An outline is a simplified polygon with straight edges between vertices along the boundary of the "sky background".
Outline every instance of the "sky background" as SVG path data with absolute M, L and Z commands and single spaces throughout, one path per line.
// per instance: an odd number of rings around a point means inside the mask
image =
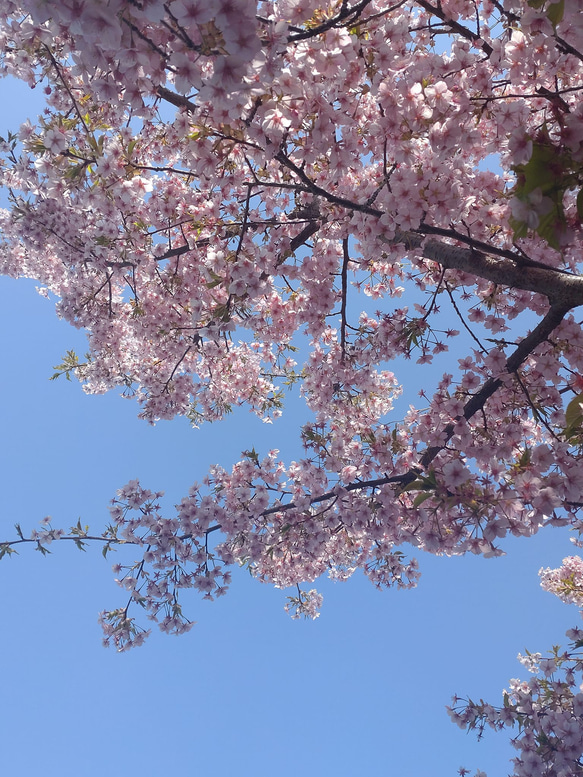
M 359 574 L 346 583 L 318 582 L 325 601 L 321 617 L 315 622 L 293 621 L 283 612 L 287 594 L 252 580 L 246 571 L 236 571 L 229 595 L 211 604 L 189 591 L 184 597 L 184 613 L 198 623 L 189 634 L 176 638 L 154 633 L 143 647 L 122 655 L 102 647 L 97 612 L 125 603 L 124 592 L 114 584 L 111 564 L 124 558 L 120 552 L 103 559 L 97 546 L 83 554 L 70 545 L 52 544 L 53 555 L 43 557 L 28 546 L 0 563 L 1 616 L 0 744 L 4 773 L 15 777 L 42 773 L 43 777 L 89 777 L 110 774 L 264 777 L 328 777 L 371 773 L 384 777 L 454 777 L 459 767 L 484 769 L 491 777 L 507 774 L 513 752 L 506 735 L 488 731 L 481 743 L 452 724 L 444 710 L 454 692 L 498 703 L 510 677 L 529 677 L 516 658 L 517 652 L 543 651 L 564 640 L 564 631 L 578 623 L 578 612 L 540 589 L 537 576 L 540 566 L 556 566 L 573 551 L 568 530 L 550 529 L 533 538 L 504 540 L 507 556 L 496 559 L 418 556 L 423 577 L 417 590 L 379 592 Z M 52 515 L 54 527 L 84 523 L 98 533 L 108 521 L 107 503 L 127 481 L 138 476 L 144 487 L 165 491 L 168 512 L 214 462 L 229 467 L 245 449 L 279 448 L 288 459 L 303 456 L 297 439 L 303 412 L 296 401 L 278 422 L 269 427 L 243 409 L 219 424 L 193 430 L 184 418 L 152 427 L 137 419 L 137 405 L 116 395 L 86 396 L 76 382 L 48 380 L 67 349 L 84 353 L 84 335 L 56 318 L 53 304 L 36 293 L 34 282 L 0 278 L 0 422 L 5 438 L 0 454 L 0 541 L 15 539 L 14 522 L 19 522 L 27 535 L 45 515 Z M 3 132 L 38 112 L 39 96 L 18 83 L 0 82 Z M 408 389 L 413 402 L 419 386 Z

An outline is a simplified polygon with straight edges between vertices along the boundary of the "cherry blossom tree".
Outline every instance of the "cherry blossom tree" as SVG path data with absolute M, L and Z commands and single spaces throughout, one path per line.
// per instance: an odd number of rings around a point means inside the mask
M 30 542 L 43 551 L 54 540 L 139 547 L 139 561 L 113 567 L 129 601 L 102 616 L 106 642 L 123 649 L 142 642 L 147 633 L 133 618 L 129 606 L 139 603 L 162 630 L 179 634 L 192 626 L 179 604 L 180 588 L 196 588 L 208 600 L 226 593 L 233 563 L 247 565 L 258 580 L 298 591 L 287 602 L 292 616 L 316 617 L 322 598 L 310 584 L 323 574 L 342 580 L 361 569 L 377 587 L 416 585 L 418 563 L 404 554 L 408 546 L 432 553 L 499 555 L 505 535 L 530 536 L 549 525 L 583 527 L 583 333 L 577 308 L 582 305 L 583 125 L 583 17 L 578 0 L 96 0 L 0 0 L 1 70 L 46 93 L 47 108 L 39 120 L 2 139 L 1 180 L 12 206 L 1 213 L 0 261 L 3 274 L 36 278 L 44 295 L 57 299 L 57 314 L 88 333 L 87 356 L 68 352 L 54 374 L 78 378 L 87 394 L 119 389 L 138 401 L 141 416 L 151 423 L 183 414 L 197 427 L 243 405 L 269 423 L 282 413 L 286 390 L 299 390 L 314 418 L 300 430 L 306 458 L 285 463 L 276 452 L 248 450 L 230 472 L 216 465 L 170 514 L 162 513 L 160 496 L 133 481 L 120 489 L 111 506 L 111 524 L 96 535 L 80 523 L 67 533 L 50 525 L 0 544 L 3 556 Z M 405 360 L 446 370 L 439 381 L 423 377 L 421 399 L 398 418 L 390 412 L 401 391 L 396 370 Z M 466 726 L 485 718 L 496 726 L 522 719 L 523 695 L 547 693 L 541 680 L 536 687 L 513 686 L 503 715 L 470 705 L 459 718 Z M 581 737 L 581 702 L 577 694 L 565 708 Z M 559 772 L 534 767 L 519 774 L 581 774 L 571 762 Z

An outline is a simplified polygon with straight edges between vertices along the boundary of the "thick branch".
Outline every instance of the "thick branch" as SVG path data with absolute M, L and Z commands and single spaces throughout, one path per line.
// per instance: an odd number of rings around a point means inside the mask
M 583 304 L 583 277 L 572 275 L 561 270 L 545 266 L 539 263 L 527 261 L 507 250 L 498 248 L 456 233 L 422 224 L 417 231 L 397 232 L 393 239 L 379 237 L 389 245 L 404 244 L 408 249 L 421 248 L 423 257 L 436 262 L 446 269 L 456 269 L 485 279 L 501 285 L 538 293 L 546 297 L 552 305 L 566 305 L 569 309 Z M 281 149 L 275 157 L 279 162 L 293 172 L 309 191 L 331 203 L 353 211 L 361 212 L 379 218 L 383 212 L 364 203 L 353 202 L 327 191 L 313 182 Z M 470 249 L 425 237 L 429 232 L 470 244 Z
M 184 108 L 193 114 L 196 110 L 196 105 L 185 96 L 175 93 L 163 86 L 160 85 L 155 89 L 159 97 L 179 108 Z
M 506 369 L 508 373 L 514 373 L 530 355 L 538 345 L 545 341 L 552 332 L 561 322 L 569 310 L 568 306 L 557 305 L 551 308 L 546 315 L 532 331 L 521 341 L 506 363 Z M 365 481 L 361 481 L 350 484 L 344 490 L 348 492 L 378 487 L 383 485 L 394 484 L 405 486 L 418 478 L 421 469 L 426 469 L 429 465 L 444 448 L 454 433 L 454 424 L 449 424 L 445 429 L 445 439 L 441 445 L 426 449 L 420 459 L 420 466 L 411 468 L 401 475 L 391 476 Z M 479 391 L 467 401 L 464 407 L 462 417 L 468 420 L 486 405 L 486 401 L 502 386 L 502 380 L 498 378 L 488 378 Z M 311 498 L 310 503 L 315 504 L 338 497 L 336 490 Z M 295 507 L 294 503 L 271 507 L 262 514 L 267 515 L 292 509 Z
M 506 371 L 510 374 L 515 373 L 524 362 L 532 353 L 536 347 L 546 340 L 570 310 L 570 306 L 564 305 L 554 305 L 535 328 L 521 341 L 506 363 Z M 486 405 L 487 400 L 501 387 L 503 382 L 500 377 L 487 379 L 478 392 L 469 399 L 464 406 L 463 417 L 468 420 Z M 449 424 L 445 429 L 445 439 L 442 445 L 427 449 L 421 458 L 420 463 L 423 468 L 427 467 L 444 447 L 454 434 L 454 424 Z
M 483 278 L 500 285 L 535 292 L 547 297 L 551 305 L 565 306 L 569 309 L 583 304 L 583 277 L 569 274 L 557 269 L 531 265 L 523 265 L 517 260 L 501 257 L 489 256 L 481 251 L 467 249 L 436 240 L 423 240 L 423 236 L 413 233 L 398 235 L 394 242 L 403 242 L 410 247 L 422 247 L 423 256 L 438 263 L 446 269 L 456 269 Z
M 418 4 L 426 10 L 430 14 L 440 19 L 450 29 L 480 48 L 489 56 L 491 55 L 493 50 L 491 46 L 480 37 L 479 33 L 475 33 L 462 25 L 458 22 L 448 17 L 441 7 L 441 3 L 438 1 L 436 6 L 431 5 L 427 0 L 417 0 Z

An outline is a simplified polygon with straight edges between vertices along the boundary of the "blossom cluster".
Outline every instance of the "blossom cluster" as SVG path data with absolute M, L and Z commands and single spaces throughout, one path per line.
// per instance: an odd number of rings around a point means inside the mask
M 84 361 L 69 353 L 57 371 L 75 375 L 89 394 L 117 388 L 136 399 L 147 422 L 184 415 L 195 425 L 217 420 L 240 404 L 270 423 L 284 411 L 285 391 L 297 386 L 314 418 L 301 431 L 306 458 L 285 463 L 275 454 L 246 456 L 229 473 L 217 465 L 180 505 L 176 517 L 162 516 L 155 495 L 139 502 L 136 484 L 118 498 L 113 515 L 119 536 L 143 547 L 145 557 L 118 577 L 134 600 L 171 632 L 185 628 L 177 591 L 190 586 L 211 597 L 226 591 L 225 563 L 246 563 L 257 577 L 283 588 L 313 581 L 323 573 L 344 580 L 359 568 L 378 586 L 412 587 L 418 578 L 417 562 L 401 550 L 403 545 L 438 554 L 501 554 L 504 536 L 530 536 L 546 525 L 578 525 L 583 496 L 583 332 L 575 310 L 583 301 L 581 211 L 583 148 L 583 29 L 578 3 L 449 1 L 324 3 L 317 0 L 139 0 L 78 1 L 0 0 L 1 71 L 44 88 L 48 105 L 42 117 L 1 141 L 0 182 L 9 192 L 11 208 L 0 213 L 0 270 L 11 276 L 35 277 L 65 320 L 88 331 L 89 349 Z M 418 365 L 420 402 L 408 388 L 409 408 L 391 416 L 401 393 L 398 371 L 405 360 Z M 125 608 L 103 619 L 109 638 L 136 639 Z M 297 608 L 314 616 L 318 595 L 301 593 Z M 446 365 L 440 381 L 422 375 L 430 363 Z
M 137 481 L 132 481 L 119 491 L 109 510 L 113 521 L 110 533 L 116 540 L 142 548 L 142 556 L 139 561 L 124 565 L 116 563 L 113 567 L 117 583 L 128 592 L 129 598 L 125 607 L 101 613 L 100 620 L 104 633 L 104 644 L 114 644 L 119 651 L 141 644 L 150 632 L 137 624 L 128 612 L 131 604 L 139 604 L 164 633 L 179 635 L 189 631 L 194 623 L 184 616 L 178 596 L 181 589 L 193 588 L 201 593 L 204 599 L 211 600 L 226 594 L 231 578 L 220 552 L 215 552 L 209 547 L 208 528 L 219 517 L 211 504 L 201 504 L 195 516 L 187 499 L 179 506 L 177 518 L 173 520 L 161 516 L 159 500 L 163 494 L 143 489 Z
M 566 633 L 573 642 L 570 648 L 563 652 L 556 651 L 548 657 L 540 660 L 537 675 L 527 682 L 513 679 L 503 696 L 503 705 L 499 707 L 480 701 L 464 700 L 456 696 L 448 710 L 452 719 L 461 727 L 476 731 L 480 737 L 486 727 L 499 731 L 508 728 L 518 728 L 518 733 L 510 740 L 519 753 L 513 760 L 513 777 L 579 777 L 583 772 L 583 694 L 580 690 L 583 666 L 581 650 L 583 631 L 574 629 Z
M 519 753 L 514 760 L 514 777 L 580 777 L 583 773 L 583 630 L 575 628 L 566 632 L 571 645 L 565 651 L 556 646 L 546 658 L 540 653 L 519 654 L 518 659 L 534 676 L 529 681 L 511 680 L 509 689 L 504 691 L 502 707 L 498 707 L 483 701 L 477 702 L 455 696 L 448 711 L 453 721 L 463 728 L 476 731 L 481 738 L 486 726 L 498 731 L 507 728 L 518 727 L 518 733 L 510 740 Z M 557 570 L 545 569 L 540 571 L 542 588 L 558 596 L 563 602 L 581 605 L 583 601 L 583 559 L 569 556 Z
M 562 565 L 556 569 L 545 568 L 540 570 L 541 586 L 546 591 L 553 593 L 566 603 L 572 603 L 583 606 L 583 558 L 576 556 L 572 556 L 564 559 Z

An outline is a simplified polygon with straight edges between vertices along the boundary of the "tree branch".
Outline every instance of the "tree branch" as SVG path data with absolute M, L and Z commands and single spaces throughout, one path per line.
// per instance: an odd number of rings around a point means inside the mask
M 565 305 L 570 309 L 583 304 L 583 276 L 572 275 L 562 270 L 544 266 L 540 263 L 527 261 L 507 250 L 498 248 L 459 234 L 453 230 L 449 231 L 423 224 L 418 230 L 404 232 L 398 231 L 392 239 L 380 236 L 381 240 L 390 245 L 404 244 L 409 249 L 421 248 L 423 257 L 436 262 L 446 269 L 456 269 L 504 286 L 535 292 L 547 297 L 551 305 Z M 381 211 L 366 204 L 356 203 L 331 193 L 319 186 L 281 150 L 274 157 L 296 175 L 309 191 L 331 203 L 355 211 L 365 213 L 378 218 L 385 214 Z M 440 241 L 427 239 L 426 234 L 438 234 L 470 245 L 469 249 Z
M 432 15 L 440 19 L 447 27 L 483 50 L 489 57 L 493 51 L 491 46 L 481 38 L 478 32 L 473 32 L 456 21 L 448 17 L 443 10 L 439 1 L 436 6 L 431 5 L 427 0 L 417 0 L 419 5 Z
M 347 20 L 347 23 L 353 22 L 358 18 L 362 12 L 373 0 L 362 0 L 357 5 L 349 7 L 343 2 L 340 12 L 335 16 L 318 26 L 292 35 L 288 36 L 288 42 L 293 43 L 319 35 Z M 403 0 L 385 12 L 388 13 L 403 4 Z
M 403 242 L 411 248 L 422 247 L 422 253 L 424 257 L 438 263 L 446 269 L 456 269 L 485 279 L 504 286 L 535 292 L 547 297 L 552 306 L 565 306 L 570 309 L 583 304 L 583 276 L 571 275 L 560 270 L 538 266 L 522 265 L 519 260 L 490 256 L 480 251 L 465 248 L 434 240 L 424 240 L 422 236 L 414 233 L 400 233 L 392 242 Z
M 521 341 L 506 363 L 506 371 L 510 374 L 515 373 L 518 369 L 531 354 L 537 346 L 544 342 L 562 321 L 564 317 L 569 311 L 571 307 L 564 305 L 554 305 L 535 328 Z M 486 402 L 501 386 L 503 382 L 501 378 L 491 378 L 487 379 L 478 392 L 471 397 L 465 404 L 462 416 L 465 420 L 469 420 L 473 415 L 484 407 Z M 427 467 L 444 447 L 454 434 L 454 424 L 449 424 L 445 429 L 445 439 L 442 445 L 427 449 L 421 458 L 420 463 L 423 468 Z

